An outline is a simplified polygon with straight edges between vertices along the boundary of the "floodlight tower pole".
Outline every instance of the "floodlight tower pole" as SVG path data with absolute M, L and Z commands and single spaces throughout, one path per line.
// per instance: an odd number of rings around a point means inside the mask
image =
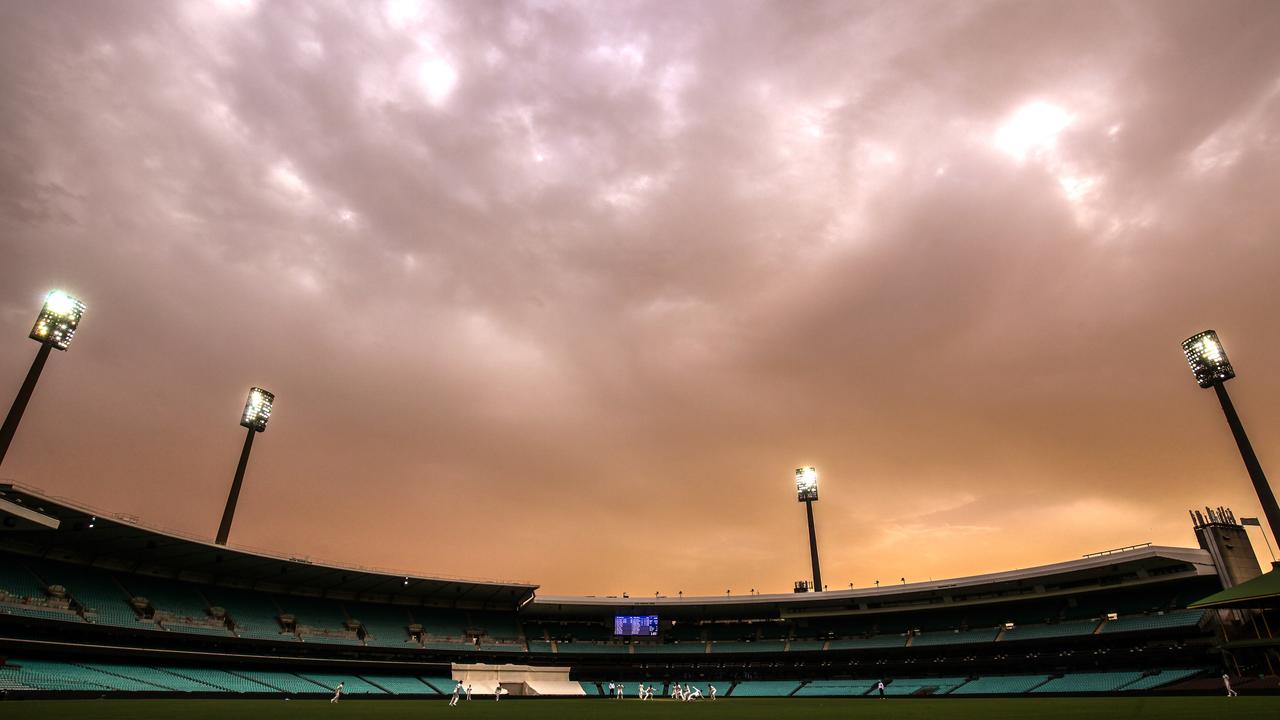
M 43 369 L 52 349 L 51 345 L 43 342 L 12 405 L 0 430 L 0 464 L 2 464 Z
M 1237 376 L 1215 331 L 1211 329 L 1201 332 L 1183 341 L 1182 348 L 1194 377 L 1201 388 L 1213 388 L 1218 398 L 1273 535 L 1280 531 L 1280 508 L 1228 393 L 1225 387 L 1225 382 Z
M 270 392 L 259 387 L 251 387 L 245 406 L 240 424 L 248 430 L 216 538 L 215 543 L 219 545 L 226 545 L 237 505 L 255 434 L 265 431 L 267 423 L 270 417 L 275 396 Z
M 813 511 L 812 500 L 805 500 L 807 514 L 809 539 L 814 587 L 815 593 L 824 590 L 822 585 Z
M 228 539 L 244 477 L 247 467 L 254 437 L 257 432 L 255 428 L 250 427 L 248 430 L 221 521 L 215 542 L 219 545 L 226 545 Z
M 47 294 L 42 308 L 29 335 L 30 339 L 39 342 L 41 346 L 0 429 L 0 464 L 2 464 L 48 358 L 54 348 L 63 351 L 68 350 L 86 306 L 79 300 L 60 290 L 53 290 Z
M 1213 386 L 1256 492 L 1273 535 L 1280 529 L 1280 506 L 1256 455 L 1226 388 L 1224 382 L 1217 382 Z
M 805 504 L 808 524 L 809 542 L 813 575 L 813 592 L 820 592 L 824 589 L 822 584 L 817 546 L 815 524 L 813 510 L 813 503 L 819 499 L 818 486 L 818 473 L 815 467 L 809 466 L 795 469 L 795 477 L 797 496 L 797 500 Z

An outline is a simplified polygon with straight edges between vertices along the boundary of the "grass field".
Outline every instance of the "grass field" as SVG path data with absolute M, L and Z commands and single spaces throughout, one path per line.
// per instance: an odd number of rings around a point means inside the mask
M 472 701 L 450 709 L 445 701 L 372 701 L 346 700 L 334 706 L 323 700 L 99 700 L 17 701 L 0 703 L 0 718 L 11 720 L 70 718 L 80 720 L 276 720 L 324 718 L 328 720 L 419 720 L 423 718 L 452 718 L 536 720 L 686 718 L 701 720 L 766 720 L 793 718 L 808 720 L 970 720 L 1146 720 L 1201 720 L 1218 716 L 1235 720 L 1280 719 L 1280 697 L 1194 697 L 1186 698 L 1152 697 L 1146 698 L 890 699 L 724 699 L 714 702 L 680 703 L 664 699 L 649 702 L 600 700 Z

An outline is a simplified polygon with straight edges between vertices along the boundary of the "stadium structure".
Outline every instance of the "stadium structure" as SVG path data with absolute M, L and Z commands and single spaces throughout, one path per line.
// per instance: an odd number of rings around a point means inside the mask
M 2 484 L 0 498 L 0 686 L 11 697 L 320 697 L 342 681 L 349 698 L 444 698 L 460 680 L 481 695 L 602 697 L 617 685 L 630 697 L 642 683 L 663 695 L 677 682 L 729 697 L 875 696 L 878 681 L 896 696 L 974 696 L 1220 692 L 1222 672 L 1230 672 L 1241 691 L 1275 689 L 1274 642 L 1266 611 L 1219 608 L 1211 600 L 1274 577 L 1262 574 L 1244 526 L 1224 507 L 1191 513 L 1197 547 L 1133 546 L 1047 565 L 963 578 L 862 589 L 739 596 L 645 598 L 541 595 L 533 584 L 424 577 L 257 552 L 146 527 L 134 518 L 113 516 L 17 484 Z M 616 619 L 656 617 L 651 636 L 618 637 Z

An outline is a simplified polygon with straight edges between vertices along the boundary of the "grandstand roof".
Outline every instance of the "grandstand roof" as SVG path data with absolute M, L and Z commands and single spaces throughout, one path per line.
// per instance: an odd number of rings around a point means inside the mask
M 1245 582 L 1214 594 L 1190 604 L 1189 608 L 1252 608 L 1256 609 L 1280 607 L 1280 567 Z
M 427 576 L 382 569 L 350 566 L 246 548 L 214 545 L 210 540 L 142 525 L 136 518 L 105 513 L 16 484 L 0 483 L 0 517 L 7 531 L 0 533 L 0 550 L 111 569 L 193 581 L 287 593 L 414 604 L 516 608 L 530 599 L 537 585 Z
M 953 606 L 963 603 L 1000 602 L 1087 591 L 1093 587 L 1112 590 L 1124 586 L 1137 586 L 1184 577 L 1216 576 L 1216 569 L 1207 550 L 1157 546 L 1142 547 L 1041 566 L 959 578 L 879 587 L 832 590 L 820 593 L 798 593 L 685 597 L 615 597 L 538 595 L 521 610 L 527 615 L 549 617 L 578 617 L 590 612 L 644 615 L 659 614 L 666 618 L 730 618 L 747 612 L 756 616 L 791 617 L 843 615 L 873 612 L 914 611 L 931 607 Z

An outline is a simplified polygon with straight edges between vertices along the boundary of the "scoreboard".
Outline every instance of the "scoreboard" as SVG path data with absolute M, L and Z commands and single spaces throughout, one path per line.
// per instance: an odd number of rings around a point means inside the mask
M 657 636 L 659 631 L 659 620 L 657 615 L 639 616 L 615 616 L 614 636 L 641 637 Z

